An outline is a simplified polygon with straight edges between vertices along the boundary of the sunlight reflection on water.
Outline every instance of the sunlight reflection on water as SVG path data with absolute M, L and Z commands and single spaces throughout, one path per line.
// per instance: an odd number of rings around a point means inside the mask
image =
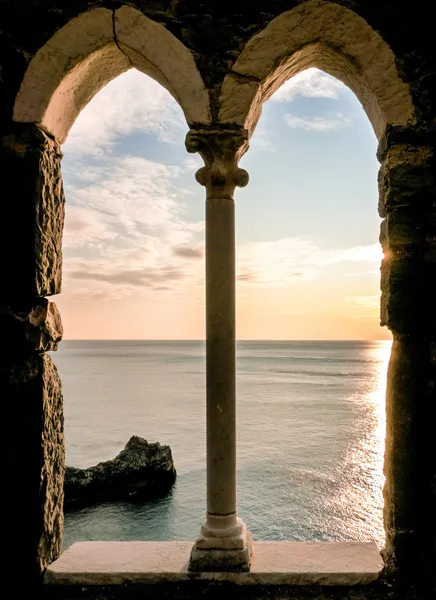
M 373 538 L 382 546 L 384 542 L 384 532 L 380 523 L 383 510 L 383 488 L 385 479 L 383 473 L 383 467 L 386 431 L 386 424 L 385 401 L 387 371 L 392 343 L 388 341 L 381 341 L 367 351 L 371 354 L 371 359 L 377 362 L 377 371 L 370 388 L 367 393 L 357 398 L 357 401 L 367 405 L 368 410 L 365 414 L 365 423 L 357 423 L 357 428 L 366 432 L 361 437 L 357 446 L 351 449 L 345 465 L 354 465 L 358 472 L 348 485 L 348 493 L 355 496 L 352 500 L 352 504 L 360 509 L 365 517 L 365 521 L 373 524 Z M 360 528 L 355 519 L 352 526 L 360 538 Z M 365 540 L 364 533 L 360 539 Z

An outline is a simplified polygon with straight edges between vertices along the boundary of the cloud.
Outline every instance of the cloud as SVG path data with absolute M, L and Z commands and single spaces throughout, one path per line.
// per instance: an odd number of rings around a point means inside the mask
M 375 309 L 379 309 L 380 303 L 380 295 L 371 295 L 367 296 L 357 296 L 344 299 L 349 303 L 360 308 L 368 309 L 372 310 Z
M 142 158 L 129 156 L 119 157 L 110 155 L 101 158 L 98 164 L 91 167 L 84 164 L 81 173 L 81 179 L 67 189 L 67 204 L 64 240 L 65 256 L 65 287 L 98 297 L 102 292 L 105 298 L 121 298 L 144 289 L 176 289 L 192 278 L 200 277 L 202 270 L 198 260 L 202 255 L 202 247 L 197 238 L 204 226 L 203 222 L 190 221 L 185 218 L 186 200 L 191 192 L 180 185 L 181 169 L 172 165 L 167 165 Z M 180 259 L 185 259 L 182 269 Z
M 66 224 L 63 236 L 63 244 L 64 248 L 73 248 L 101 246 L 101 244 L 110 240 L 114 240 L 117 236 L 116 232 L 111 230 L 103 215 L 97 211 L 76 205 L 66 204 Z
M 287 238 L 269 242 L 255 242 L 240 245 L 237 250 L 238 280 L 241 284 L 281 286 L 303 279 L 312 279 L 317 276 L 317 271 L 306 260 L 318 250 L 317 245 L 310 240 L 299 238 Z
M 126 284 L 130 286 L 139 286 L 152 287 L 156 289 L 156 283 L 160 290 L 163 283 L 177 281 L 186 277 L 186 273 L 180 270 L 168 266 L 160 268 L 135 270 L 123 270 L 115 272 L 106 272 L 86 271 L 73 271 L 70 275 L 71 279 L 87 280 L 110 283 L 111 284 Z
M 70 204 L 69 213 L 74 216 L 71 224 L 67 212 L 66 231 L 71 232 L 70 227 L 77 229 L 78 225 L 75 215 L 80 215 L 81 222 L 90 221 L 95 226 L 98 219 L 98 226 L 95 230 L 96 237 L 101 238 L 103 228 L 112 233 L 109 237 L 134 237 L 143 239 L 145 234 L 170 236 L 173 243 L 181 243 L 190 239 L 190 231 L 202 228 L 199 223 L 188 224 L 182 217 L 185 206 L 185 199 L 190 193 L 177 183 L 182 172 L 180 168 L 155 162 L 141 157 L 126 156 L 122 157 L 108 157 L 101 158 L 99 166 L 91 167 L 89 177 L 85 176 L 87 167 L 83 168 L 86 184 L 73 186 L 67 193 Z M 89 236 L 93 237 L 90 227 Z
M 345 87 L 340 81 L 329 75 L 315 68 L 311 68 L 297 74 L 280 87 L 270 100 L 277 102 L 292 102 L 297 96 L 301 96 L 309 98 L 322 98 L 337 99 Z
M 239 271 L 239 273 L 236 278 L 237 281 L 246 282 L 250 283 L 251 282 L 256 282 L 256 270 L 245 267 L 242 267 Z
M 189 290 L 201 275 L 197 262 L 179 262 L 163 257 L 159 260 L 147 253 L 143 253 L 142 260 L 127 260 L 128 252 L 108 250 L 97 255 L 93 253 L 86 256 L 78 256 L 70 257 L 65 261 L 64 284 L 64 291 L 71 297 L 77 296 L 99 298 L 103 300 L 116 300 L 135 295 L 146 296 L 151 292 L 162 290 L 177 292 L 183 291 L 185 297 L 189 294 Z
M 193 258 L 195 259 L 203 257 L 203 251 L 201 247 L 195 246 L 196 247 L 188 246 L 179 246 L 173 248 L 174 255 L 184 258 Z
M 317 258 L 319 265 L 330 265 L 342 262 L 366 262 L 379 265 L 383 257 L 382 249 L 380 243 L 375 243 L 375 244 L 363 246 L 357 246 L 346 249 L 330 250 L 322 251 Z
M 140 157 L 109 157 L 102 158 L 99 165 L 88 169 L 84 167 L 82 184 L 71 189 L 68 195 L 71 204 L 67 205 L 65 236 L 66 262 L 65 282 L 71 289 L 79 284 L 81 292 L 108 298 L 120 298 L 144 290 L 181 290 L 204 281 L 204 245 L 198 235 L 204 227 L 204 223 L 188 221 L 185 217 L 186 201 L 190 193 L 180 185 L 181 170 L 177 167 L 154 162 Z M 330 265 L 359 262 L 375 265 L 381 260 L 381 246 L 377 244 L 340 249 L 325 249 L 312 240 L 297 237 L 265 242 L 246 243 L 238 246 L 238 282 L 242 285 L 259 285 L 280 286 L 317 279 Z
M 376 319 L 379 320 L 380 316 L 380 293 L 375 295 L 359 296 L 348 297 L 344 298 L 346 304 L 343 313 L 350 317 L 359 319 L 364 318 Z
M 171 142 L 185 134 L 187 126 L 181 109 L 169 93 L 158 83 L 136 70 L 132 69 L 116 78 L 97 94 L 94 98 L 82 111 L 73 126 L 62 150 L 70 156 L 99 156 L 113 149 L 118 138 L 137 132 L 156 135 L 161 141 Z
M 295 237 L 297 238 L 286 238 L 269 242 L 258 242 L 243 244 L 237 249 L 238 280 L 241 284 L 282 286 L 292 284 L 297 282 L 314 280 L 322 275 L 327 267 L 342 263 L 380 263 L 381 249 L 379 244 L 341 249 L 324 249 L 312 240 Z
M 276 148 L 272 138 L 271 129 L 267 122 L 264 118 L 259 121 L 253 134 L 250 143 L 250 152 L 251 156 L 254 152 L 276 152 Z
M 326 117 L 319 116 L 311 117 L 300 117 L 290 114 L 286 114 L 284 118 L 286 124 L 292 128 L 299 128 L 308 131 L 324 133 L 350 126 L 353 120 L 339 113 L 334 116 Z
M 200 168 L 204 166 L 204 163 L 199 154 L 195 153 L 186 157 L 183 161 L 182 165 L 184 169 L 187 169 L 191 171 L 196 171 Z

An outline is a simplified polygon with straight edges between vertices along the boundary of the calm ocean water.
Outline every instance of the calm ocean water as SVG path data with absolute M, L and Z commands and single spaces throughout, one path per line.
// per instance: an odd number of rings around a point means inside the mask
M 374 541 L 383 546 L 382 507 L 384 420 L 384 388 L 390 342 L 238 342 L 237 359 L 238 427 L 238 511 L 257 540 L 335 540 Z M 125 503 L 109 503 L 66 514 L 64 547 L 78 540 L 193 540 L 198 534 L 205 511 L 205 348 L 204 342 L 64 341 L 54 358 L 63 380 L 67 453 L 67 465 L 86 467 L 114 457 L 133 434 L 171 446 L 178 476 L 175 487 L 167 498 L 138 506 Z

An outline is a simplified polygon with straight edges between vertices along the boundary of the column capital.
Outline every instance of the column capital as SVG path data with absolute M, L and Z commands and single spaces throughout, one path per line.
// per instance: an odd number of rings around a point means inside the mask
M 248 139 L 248 131 L 244 129 L 203 129 L 191 129 L 186 136 L 186 147 L 188 152 L 193 153 L 198 152 L 203 159 L 205 166 L 199 169 L 196 174 L 196 181 L 207 188 L 207 198 L 222 198 L 233 199 L 235 187 L 243 187 L 247 185 L 249 178 L 247 171 L 238 167 L 239 160 L 247 150 L 249 146 Z

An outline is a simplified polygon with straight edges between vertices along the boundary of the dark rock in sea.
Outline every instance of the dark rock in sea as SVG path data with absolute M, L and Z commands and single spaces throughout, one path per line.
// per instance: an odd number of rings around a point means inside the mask
M 64 510 L 82 507 L 107 501 L 124 500 L 137 502 L 161 497 L 168 493 L 175 481 L 176 475 L 170 446 L 162 446 L 158 443 L 149 443 L 143 438 L 136 436 L 132 436 L 122 451 L 112 460 L 100 463 L 95 466 L 85 469 L 66 467 L 64 490 L 65 495 L 64 504 Z

